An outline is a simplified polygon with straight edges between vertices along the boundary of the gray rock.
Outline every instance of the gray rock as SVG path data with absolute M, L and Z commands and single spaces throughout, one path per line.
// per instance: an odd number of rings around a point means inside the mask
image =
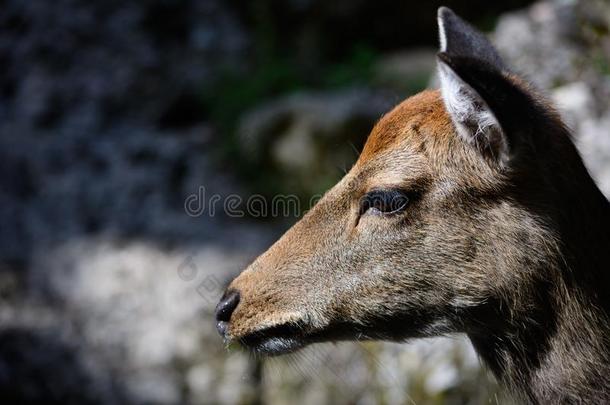
M 252 258 L 253 254 L 242 248 L 229 250 L 207 246 L 195 246 L 191 249 L 166 251 L 148 242 L 117 243 L 99 238 L 81 238 L 59 245 L 53 250 L 46 250 L 35 257 L 29 283 L 36 299 L 55 303 L 55 308 L 60 311 L 76 331 L 73 341 L 99 369 L 121 383 L 121 393 L 131 403 L 177 404 L 184 403 L 235 403 L 248 394 L 251 386 L 239 382 L 248 372 L 248 356 L 227 356 L 214 327 L 213 310 L 228 280 Z M 200 399 L 202 385 L 211 389 Z
M 216 64 L 235 62 L 247 45 L 246 36 L 236 17 L 228 7 L 215 0 L 203 2 L 194 1 L 174 2 L 155 0 L 126 5 L 120 2 L 93 2 L 80 0 L 32 1 L 9 0 L 3 4 L 3 11 L 0 17 L 0 51 L 4 73 L 0 79 L 0 110 L 2 118 L 36 127 L 51 128 L 65 125 L 84 126 L 89 130 L 121 120 L 142 120 L 167 125 L 180 125 L 200 121 L 196 115 L 197 89 L 208 82 Z
M 383 55 L 376 64 L 375 69 L 374 84 L 395 89 L 405 95 L 409 95 L 419 91 L 426 87 L 436 69 L 436 49 L 421 48 L 423 49 L 404 50 L 387 55 Z
M 323 191 L 341 174 L 341 170 L 347 170 L 355 160 L 357 153 L 376 121 L 391 107 L 395 100 L 386 94 L 361 88 L 355 88 L 336 91 L 309 93 L 300 93 L 277 99 L 254 109 L 243 116 L 239 122 L 238 137 L 244 155 L 258 162 L 262 161 L 273 166 L 273 171 L 277 173 L 284 185 L 283 189 L 301 195 L 311 195 Z M 336 173 L 330 180 L 329 173 Z
M 610 197 L 610 119 L 610 69 L 610 6 L 607 2 L 595 0 L 565 1 L 552 0 L 538 2 L 526 10 L 510 13 L 500 18 L 494 34 L 494 40 L 503 56 L 519 71 L 550 95 L 575 136 L 575 140 L 584 158 L 585 163 L 607 197 Z

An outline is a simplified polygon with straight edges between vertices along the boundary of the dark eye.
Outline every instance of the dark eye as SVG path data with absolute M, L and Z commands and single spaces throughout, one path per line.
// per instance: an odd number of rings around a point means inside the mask
M 371 212 L 375 213 L 390 214 L 399 212 L 405 209 L 409 201 L 409 198 L 404 191 L 396 189 L 390 190 L 374 190 L 366 194 L 362 199 L 360 205 L 360 213 L 362 214 L 370 210 Z

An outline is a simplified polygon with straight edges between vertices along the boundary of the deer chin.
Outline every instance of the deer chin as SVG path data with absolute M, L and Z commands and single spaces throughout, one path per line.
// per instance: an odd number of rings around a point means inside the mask
M 384 335 L 379 336 L 362 328 L 361 325 L 349 322 L 339 322 L 315 328 L 310 325 L 297 322 L 288 322 L 259 329 L 241 336 L 229 339 L 238 343 L 244 348 L 254 353 L 269 356 L 277 356 L 294 352 L 304 347 L 312 344 L 328 342 L 351 341 L 381 339 L 395 341 L 403 340 L 403 337 L 396 338 Z
M 270 356 L 274 356 L 291 353 L 307 345 L 310 341 L 302 326 L 295 323 L 287 323 L 283 324 L 267 327 L 234 339 L 243 347 L 255 353 Z

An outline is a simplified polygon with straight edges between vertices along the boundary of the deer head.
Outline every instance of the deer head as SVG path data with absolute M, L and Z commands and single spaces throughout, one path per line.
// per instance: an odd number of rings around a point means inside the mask
M 555 326 L 552 308 L 562 279 L 562 234 L 567 215 L 564 201 L 577 203 L 580 195 L 599 196 L 577 153 L 556 113 L 518 77 L 511 73 L 487 39 L 445 7 L 438 10 L 441 49 L 437 59 L 441 90 L 425 91 L 402 102 L 375 125 L 355 166 L 295 225 L 231 283 L 217 308 L 217 327 L 226 340 L 238 342 L 256 352 L 273 355 L 290 352 L 314 342 L 369 339 L 401 341 L 406 339 L 458 332 L 467 333 L 479 349 L 497 350 L 489 336 L 506 337 L 507 333 L 527 339 L 543 337 L 542 328 Z M 503 366 L 489 356 L 489 364 L 500 372 Z

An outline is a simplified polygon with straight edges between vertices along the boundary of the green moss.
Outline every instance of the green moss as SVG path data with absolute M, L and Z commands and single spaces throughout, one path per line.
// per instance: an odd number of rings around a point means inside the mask
M 378 59 L 378 55 L 370 48 L 364 45 L 355 45 L 352 51 L 349 59 L 341 63 L 330 65 L 323 76 L 322 87 L 332 88 L 341 87 L 354 84 L 365 84 L 370 82 L 372 78 L 374 62 Z
M 610 76 L 610 60 L 608 60 L 602 52 L 599 52 L 599 53 L 593 56 L 592 61 L 593 65 L 601 74 Z

